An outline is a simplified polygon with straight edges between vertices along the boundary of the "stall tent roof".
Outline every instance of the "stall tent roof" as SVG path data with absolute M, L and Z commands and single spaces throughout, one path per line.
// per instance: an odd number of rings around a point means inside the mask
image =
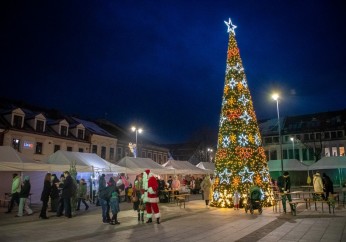
M 127 170 L 125 168 L 115 165 L 105 160 L 93 153 L 87 153 L 75 152 L 63 151 L 59 150 L 50 156 L 49 157 L 47 162 L 51 165 L 53 171 L 58 171 L 55 169 L 59 169 L 59 171 L 65 170 L 69 170 L 72 162 L 75 162 L 77 171 L 82 172 L 90 172 L 94 171 L 107 172 L 112 172 L 123 173 Z
M 195 166 L 201 169 L 207 170 L 210 173 L 214 173 L 215 168 L 215 164 L 210 162 L 201 162 L 199 163 Z
M 172 173 L 172 170 L 164 167 L 152 160 L 148 158 L 140 158 L 128 157 L 124 157 L 116 164 L 131 170 L 126 172 L 127 173 L 131 174 L 136 174 L 141 173 L 148 169 L 150 169 L 152 173 L 159 174 L 168 174 Z
M 346 168 L 346 156 L 335 156 L 331 157 L 324 157 L 309 167 L 310 170 L 327 169 L 337 169 Z
M 47 171 L 49 167 L 45 164 L 39 163 L 34 161 L 27 158 L 22 154 L 16 151 L 16 150 L 9 146 L 0 146 L 0 171 Z
M 284 159 L 283 162 L 283 170 L 286 171 L 306 171 L 310 168 L 308 166 L 299 161 L 295 159 Z M 268 162 L 268 167 L 270 172 L 277 171 L 281 171 L 281 160 L 271 160 L 269 161 Z
M 166 163 L 161 166 L 171 169 L 174 169 L 174 174 L 206 174 L 207 172 L 191 164 L 190 162 L 186 161 L 181 161 L 177 160 L 169 159 Z

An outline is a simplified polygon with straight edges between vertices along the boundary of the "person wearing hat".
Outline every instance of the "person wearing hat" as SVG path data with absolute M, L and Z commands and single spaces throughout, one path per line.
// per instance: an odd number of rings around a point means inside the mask
M 31 185 L 29 180 L 29 176 L 25 176 L 24 179 L 23 185 L 19 194 L 20 200 L 18 211 L 16 217 L 22 217 L 23 215 L 23 210 L 24 208 L 28 216 L 33 214 L 33 212 L 30 208 L 26 202 L 30 194 Z
M 149 170 L 145 170 L 143 174 L 143 187 L 144 189 L 143 202 L 146 203 L 146 209 L 148 221 L 145 223 L 152 223 L 152 220 L 153 212 L 157 220 L 157 224 L 160 224 L 160 214 L 158 204 L 159 200 L 158 195 L 158 184 L 156 179 L 153 174 Z
M 313 177 L 313 181 L 314 191 L 315 193 L 322 194 L 323 199 L 324 197 L 323 192 L 324 194 L 323 188 L 323 184 L 322 179 L 319 172 L 316 172 Z
M 289 195 L 291 187 L 291 183 L 290 179 L 289 174 L 286 170 L 283 174 L 282 181 L 281 193 L 283 208 L 285 214 L 286 212 L 286 201 L 288 200 L 290 203 L 292 200 L 290 193 Z M 295 209 L 293 205 L 291 203 L 290 205 L 291 211 L 294 211 Z

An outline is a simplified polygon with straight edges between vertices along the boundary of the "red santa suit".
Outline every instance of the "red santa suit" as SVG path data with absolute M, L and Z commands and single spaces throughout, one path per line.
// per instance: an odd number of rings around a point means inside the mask
M 159 200 L 158 195 L 158 183 L 156 179 L 150 171 L 151 170 L 146 170 L 143 174 L 143 187 L 145 191 L 143 200 L 146 204 L 146 208 L 147 216 L 148 220 L 147 223 L 151 223 L 153 214 L 154 214 L 158 224 L 160 223 L 160 214 L 158 204 Z

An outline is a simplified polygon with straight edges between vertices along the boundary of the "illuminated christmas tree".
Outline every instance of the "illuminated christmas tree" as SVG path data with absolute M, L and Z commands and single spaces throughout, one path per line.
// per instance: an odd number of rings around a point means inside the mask
M 251 186 L 257 186 L 262 189 L 264 206 L 270 205 L 272 196 L 272 192 L 270 186 L 270 177 L 266 159 L 262 143 L 256 116 L 254 110 L 252 100 L 239 51 L 235 37 L 235 30 L 236 26 L 232 24 L 231 19 L 225 23 L 228 27 L 229 38 L 224 90 L 222 101 L 222 106 L 220 118 L 218 138 L 218 146 L 215 159 L 216 169 L 216 177 L 215 181 L 212 206 L 223 207 L 233 207 L 233 197 L 235 192 L 239 191 L 243 204 L 247 201 L 248 194 Z

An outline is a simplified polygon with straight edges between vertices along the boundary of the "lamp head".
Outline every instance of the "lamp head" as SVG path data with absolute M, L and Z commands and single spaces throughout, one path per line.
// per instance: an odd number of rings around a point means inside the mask
M 142 133 L 143 131 L 140 127 L 138 130 L 138 133 Z
M 275 92 L 272 96 L 272 98 L 273 100 L 278 101 L 279 99 L 279 95 L 276 93 Z
M 133 132 L 136 131 L 136 127 L 134 126 L 133 125 L 131 129 Z
M 294 138 L 292 137 L 289 139 L 292 141 L 294 141 Z

